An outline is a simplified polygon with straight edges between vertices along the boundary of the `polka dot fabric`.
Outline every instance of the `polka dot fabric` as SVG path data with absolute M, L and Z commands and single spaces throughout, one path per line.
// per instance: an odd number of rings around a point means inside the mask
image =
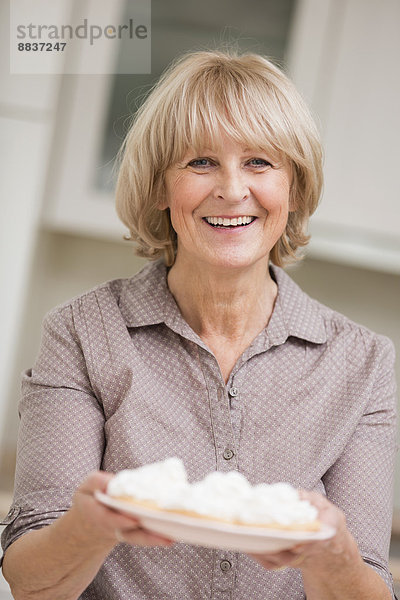
M 15 494 L 2 541 L 4 549 L 26 531 L 51 523 L 70 506 L 73 490 L 90 471 L 98 468 L 114 472 L 174 456 L 182 458 L 192 482 L 215 470 L 240 470 L 252 483 L 286 481 L 295 486 L 320 491 L 342 508 L 365 561 L 383 577 L 392 591 L 392 581 L 387 569 L 395 446 L 395 399 L 393 346 L 388 339 L 373 333 L 307 297 L 280 268 L 270 267 L 278 286 L 278 296 L 270 322 L 238 360 L 226 386 L 213 354 L 183 319 L 167 286 L 165 264 L 151 263 L 132 279 L 111 281 L 51 311 L 45 319 L 41 349 L 34 368 L 23 373 L 20 428 Z M 143 548 L 120 544 L 114 548 L 88 589 L 81 595 L 81 600 L 216 600 L 279 599 L 305 600 L 300 570 L 268 572 L 245 554 L 180 544 L 167 548 Z

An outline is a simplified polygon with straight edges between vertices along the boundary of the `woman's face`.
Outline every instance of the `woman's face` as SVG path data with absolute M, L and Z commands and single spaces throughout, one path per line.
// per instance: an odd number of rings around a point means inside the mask
M 235 268 L 248 267 L 260 260 L 265 261 L 270 251 L 285 230 L 289 211 L 290 171 L 287 165 L 278 163 L 264 152 L 249 148 L 227 137 L 221 136 L 221 143 L 218 148 L 203 148 L 199 154 L 189 150 L 180 162 L 167 169 L 165 181 L 166 192 L 165 201 L 160 204 L 161 210 L 169 207 L 172 225 L 177 234 L 178 242 L 178 258 L 191 262 L 193 266 Z

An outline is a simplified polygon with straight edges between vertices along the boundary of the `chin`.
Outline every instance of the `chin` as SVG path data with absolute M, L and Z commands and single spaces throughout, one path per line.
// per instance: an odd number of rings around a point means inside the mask
M 237 270 L 250 269 L 258 263 L 268 263 L 268 259 L 269 255 L 267 254 L 258 257 L 240 256 L 231 255 L 227 256 L 219 255 L 214 257 L 205 264 L 204 267 L 206 269 L 208 265 L 213 268 L 217 268 L 228 271 L 232 270 Z

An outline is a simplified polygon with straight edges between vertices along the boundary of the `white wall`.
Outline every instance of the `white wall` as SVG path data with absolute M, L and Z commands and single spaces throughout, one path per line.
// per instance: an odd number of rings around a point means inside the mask
M 37 234 L 47 170 L 47 158 L 49 151 L 59 81 L 59 77 L 9 75 L 9 31 L 7 25 L 9 21 L 9 2 L 0 0 L 0 22 L 1 26 L 0 45 L 0 194 L 1 209 L 0 230 L 0 279 L 2 283 L 0 314 L 1 343 L 0 350 L 0 445 L 3 431 L 7 430 L 5 415 L 12 376 L 12 370 L 18 350 L 16 340 L 23 314 L 32 254 Z

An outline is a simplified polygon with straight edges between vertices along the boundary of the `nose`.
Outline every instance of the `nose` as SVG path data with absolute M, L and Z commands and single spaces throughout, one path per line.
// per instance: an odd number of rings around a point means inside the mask
M 216 198 L 230 202 L 241 202 L 249 197 L 250 193 L 249 186 L 245 175 L 239 168 L 232 168 L 221 171 L 215 185 L 214 193 Z

